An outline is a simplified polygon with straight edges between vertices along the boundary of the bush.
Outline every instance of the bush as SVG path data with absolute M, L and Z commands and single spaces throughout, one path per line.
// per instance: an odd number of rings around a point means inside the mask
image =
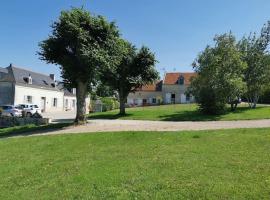
M 259 101 L 259 103 L 268 104 L 270 104 L 270 88 L 268 88 L 263 94 L 260 98 Z
M 100 99 L 103 105 L 102 110 L 104 112 L 111 110 L 118 109 L 120 105 L 119 102 L 115 99 L 117 98 L 108 97 L 104 97 Z

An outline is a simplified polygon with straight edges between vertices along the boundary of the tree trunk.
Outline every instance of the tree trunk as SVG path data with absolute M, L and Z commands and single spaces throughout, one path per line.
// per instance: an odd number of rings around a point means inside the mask
M 85 118 L 86 110 L 86 103 L 85 101 L 87 93 L 87 87 L 86 83 L 79 81 L 76 88 L 77 106 L 77 111 L 75 120 L 75 124 L 79 125 L 87 123 L 86 122 L 86 116 Z
M 231 111 L 235 111 L 237 107 L 238 103 L 236 102 L 232 102 L 231 105 Z
M 252 108 L 256 108 L 259 98 L 259 94 L 258 96 L 256 93 L 253 95 L 252 102 Z
M 126 114 L 125 110 L 126 96 L 124 94 L 122 89 L 120 89 L 119 94 L 120 106 L 120 110 L 119 114 L 121 115 L 125 115 Z

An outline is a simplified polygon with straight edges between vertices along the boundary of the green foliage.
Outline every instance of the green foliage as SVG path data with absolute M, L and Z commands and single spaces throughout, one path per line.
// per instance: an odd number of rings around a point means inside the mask
M 100 71 L 104 68 L 119 62 L 117 44 L 119 33 L 117 28 L 114 23 L 108 22 L 104 17 L 91 15 L 90 13 L 82 8 L 73 8 L 70 10 L 62 11 L 58 20 L 53 23 L 52 28 L 52 33 L 48 38 L 39 44 L 40 48 L 39 54 L 41 59 L 49 63 L 60 65 L 62 76 L 64 83 L 67 87 L 76 87 L 77 103 L 77 114 L 75 122 L 79 124 L 85 122 L 85 98 L 89 91 L 91 93 L 91 87 L 98 79 Z
M 262 29 L 261 34 L 257 37 L 256 33 L 248 35 L 250 37 L 243 37 L 241 41 L 239 42 L 238 47 L 242 54 L 242 59 L 247 63 L 247 67 L 244 73 L 245 80 L 247 87 L 247 91 L 245 96 L 249 102 L 251 107 L 255 108 L 260 96 L 263 94 L 266 84 L 268 84 L 270 80 L 270 56 L 267 50 L 269 46 L 270 38 L 270 20 Z
M 70 10 L 62 11 L 58 20 L 53 23 L 52 28 L 52 33 L 49 38 L 43 41 L 39 44 L 40 48 L 39 54 L 41 59 L 49 63 L 60 65 L 63 79 L 65 84 L 74 86 L 75 88 L 77 85 L 78 79 L 86 84 L 89 88 L 93 82 L 95 82 L 98 77 L 99 68 L 105 66 L 110 66 L 115 60 L 113 55 L 115 39 L 119 37 L 118 30 L 114 23 L 108 22 L 104 17 L 91 15 L 90 13 L 82 8 L 73 8 Z
M 116 109 L 119 109 L 119 103 L 116 98 L 110 97 L 104 97 L 100 99 L 102 100 L 101 101 L 103 105 L 102 106 L 102 111 L 104 112 Z
M 200 106 L 201 112 L 208 114 L 219 114 L 224 112 L 226 107 L 226 103 L 231 103 L 238 99 L 243 93 L 245 89 L 245 85 L 242 74 L 247 65 L 241 60 L 241 54 L 237 49 L 235 37 L 230 33 L 217 36 L 213 39 L 215 43 L 213 47 L 207 46 L 205 50 L 200 54 L 193 64 L 194 69 L 198 75 L 193 79 L 190 87 L 189 92 L 193 94 Z
M 267 87 L 266 87 L 264 91 L 259 100 L 259 103 L 270 104 L 270 86 L 269 86 Z
M 159 78 L 158 72 L 155 68 L 155 64 L 156 62 L 154 54 L 148 48 L 143 46 L 140 50 L 138 50 L 128 42 L 122 39 L 118 41 L 119 53 L 121 60 L 118 64 L 104 70 L 102 77 L 103 82 L 110 86 L 119 93 L 120 105 L 120 113 L 125 115 L 125 102 L 127 97 L 129 93 L 135 90 L 143 85 L 151 83 Z
M 109 97 L 116 96 L 116 92 L 112 89 L 112 87 L 101 82 L 98 82 L 98 83 L 95 87 L 91 93 L 91 97 L 95 100 L 99 97 Z
M 120 132 L 108 133 L 70 134 L 30 137 L 21 137 L 9 139 L 1 139 L 0 144 L 0 178 L 0 199 L 9 199 L 16 200 L 26 199 L 30 200 L 45 199 L 150 199 L 269 199 L 270 188 L 268 183 L 270 171 L 269 163 L 270 157 L 270 128 L 262 129 L 239 129 L 212 131 L 153 132 Z

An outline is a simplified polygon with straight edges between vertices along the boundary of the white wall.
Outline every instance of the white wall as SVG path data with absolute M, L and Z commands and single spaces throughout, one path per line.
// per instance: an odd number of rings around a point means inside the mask
M 15 85 L 15 99 L 14 103 L 15 105 L 20 104 L 27 103 L 26 100 L 26 96 L 32 96 L 32 103 L 35 104 L 36 104 L 41 107 L 41 97 L 45 97 L 46 99 L 46 106 L 45 110 L 46 112 L 59 111 L 63 111 L 64 107 L 64 92 L 59 91 L 55 91 L 43 89 L 33 88 Z M 57 98 L 57 105 L 55 108 L 53 105 L 53 99 L 56 98 Z
M 76 106 L 77 102 L 76 101 L 76 97 L 74 96 L 64 96 L 64 109 L 67 110 L 76 110 Z

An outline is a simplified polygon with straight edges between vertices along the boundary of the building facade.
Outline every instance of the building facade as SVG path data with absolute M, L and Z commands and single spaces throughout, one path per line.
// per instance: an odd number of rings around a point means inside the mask
M 11 65 L 6 68 L 0 68 L 0 105 L 7 105 L 30 104 L 36 104 L 40 107 L 43 112 L 52 112 L 68 110 L 76 110 L 76 91 L 73 89 L 69 90 L 63 87 L 63 84 L 58 83 L 55 79 L 54 74 L 46 75 L 34 72 L 25 69 L 19 68 Z M 90 98 L 86 99 L 88 106 L 90 102 Z
M 127 98 L 127 104 L 130 106 L 154 105 L 159 104 L 190 103 L 195 102 L 194 97 L 186 94 L 187 89 L 190 84 L 192 78 L 196 76 L 196 73 L 190 72 L 192 73 L 183 73 L 177 72 L 179 73 L 166 73 L 163 81 L 159 81 L 151 85 L 144 86 L 133 93 L 130 93 Z

